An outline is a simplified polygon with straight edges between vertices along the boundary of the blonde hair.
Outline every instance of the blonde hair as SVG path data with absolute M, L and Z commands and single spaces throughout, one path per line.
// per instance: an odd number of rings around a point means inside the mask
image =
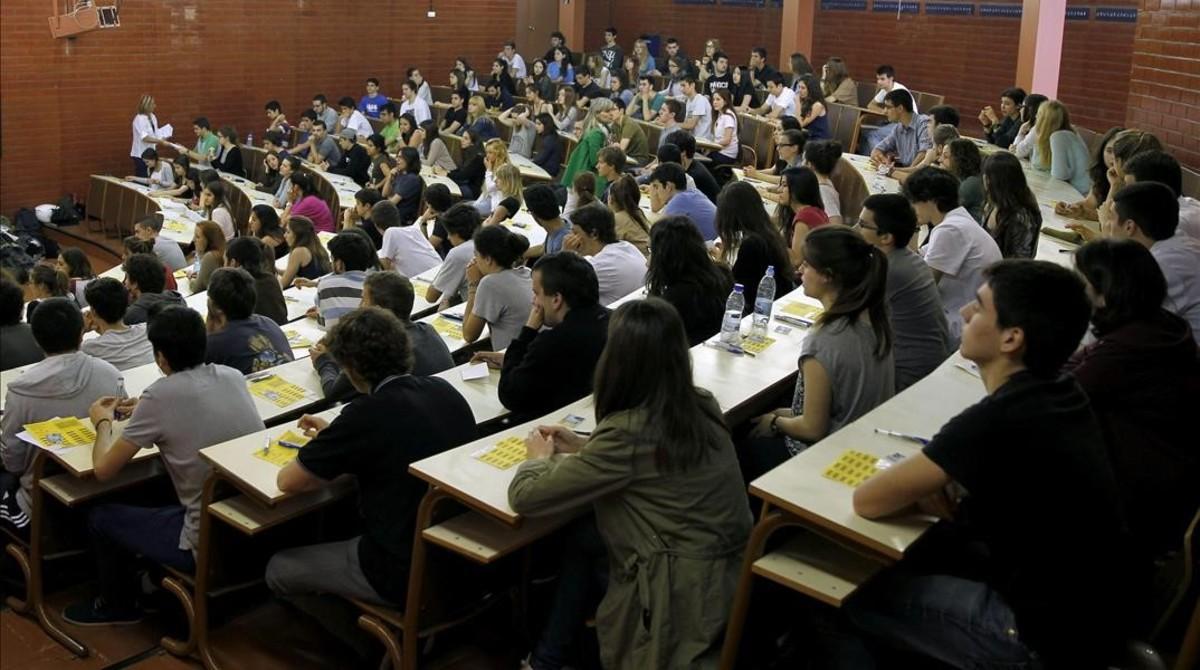
M 1050 100 L 1043 103 L 1039 108 L 1035 125 L 1039 163 L 1044 167 L 1048 167 L 1051 163 L 1050 135 L 1060 130 L 1073 130 L 1067 108 L 1060 102 L 1056 100 Z
M 514 164 L 507 163 L 494 170 L 495 181 L 498 189 L 504 196 L 515 198 L 520 202 L 522 198 L 523 185 L 520 171 Z
M 582 130 L 580 138 L 592 129 L 599 129 L 607 138 L 608 134 L 608 128 L 599 120 L 599 114 L 614 109 L 616 106 L 612 100 L 607 98 L 598 98 L 590 102 L 589 111 L 582 124 Z
M 468 100 L 467 108 L 468 114 L 468 124 L 472 123 L 479 118 L 487 115 L 486 104 L 482 96 L 478 95 L 473 95 Z M 478 115 L 474 115 L 471 109 L 475 106 L 482 107 L 484 111 Z
M 647 61 L 650 56 L 647 41 L 642 39 L 636 39 L 634 45 L 633 54 L 637 60 L 639 67 L 639 71 L 644 68 Z
M 150 108 L 154 103 L 154 98 L 148 94 L 144 94 L 140 99 L 137 110 L 137 114 L 142 115 L 150 115 Z
M 719 38 L 708 38 L 705 42 L 703 54 L 704 52 L 706 56 L 707 49 L 709 44 L 712 44 L 714 54 L 721 51 L 721 44 Z
M 508 149 L 503 140 L 496 138 L 488 139 L 484 144 L 484 152 L 493 151 L 497 157 L 492 164 L 492 170 L 494 174 L 502 166 L 510 164 Z

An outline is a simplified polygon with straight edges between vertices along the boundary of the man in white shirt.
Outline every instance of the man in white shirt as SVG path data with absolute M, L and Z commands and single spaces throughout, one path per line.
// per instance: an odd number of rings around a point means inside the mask
M 867 103 L 867 109 L 878 114 L 885 115 L 884 99 L 887 94 L 895 89 L 908 90 L 904 85 L 895 81 L 895 69 L 889 65 L 882 65 L 877 68 L 876 73 L 877 92 L 873 99 Z M 859 153 L 866 154 L 884 138 L 889 134 L 892 123 L 887 123 L 880 127 L 864 126 L 860 142 Z M 920 114 L 915 95 L 913 95 L 913 115 Z
M 712 140 L 712 107 L 708 99 L 699 92 L 699 83 L 696 76 L 690 74 L 682 80 L 682 89 L 686 102 L 686 118 L 682 124 L 683 128 L 692 132 L 696 138 L 704 140 Z
M 1162 183 L 1171 189 L 1178 201 L 1179 211 L 1177 232 L 1200 241 L 1200 201 L 1182 194 L 1182 171 L 1179 163 L 1173 156 L 1161 151 L 1146 151 L 1131 158 L 1123 164 L 1122 170 L 1126 184 L 1151 181 Z
M 976 299 L 976 293 L 984 281 L 983 270 L 1003 258 L 994 238 L 958 203 L 958 180 L 944 170 L 929 165 L 914 172 L 904 185 L 904 194 L 913 205 L 919 224 L 933 226 L 928 243 L 922 251 L 926 264 L 932 269 L 949 327 L 951 339 L 955 346 L 961 337 L 963 323 L 960 309 Z
M 381 264 L 385 270 L 393 270 L 407 277 L 414 277 L 435 267 L 443 261 L 418 226 L 411 224 L 405 225 L 401 222 L 400 213 L 394 204 L 387 200 L 379 200 L 371 209 L 371 220 L 382 235 L 382 244 L 378 254 Z
M 768 95 L 764 105 L 751 111 L 775 119 L 785 116 L 796 116 L 796 94 L 789 88 L 784 86 L 782 76 L 776 73 L 769 77 L 766 84 Z
M 612 211 L 600 204 L 593 204 L 574 210 L 571 214 L 572 230 L 564 242 L 564 249 L 571 250 L 583 255 L 593 266 L 599 283 L 600 305 L 606 306 L 642 287 L 646 270 L 646 260 L 636 246 L 626 241 L 618 240 L 615 229 L 615 220 Z
M 346 96 L 339 100 L 340 115 L 339 120 L 340 129 L 353 129 L 359 140 L 363 140 L 375 133 L 368 119 L 357 109 L 357 105 L 353 98 Z
M 426 292 L 426 300 L 431 303 L 451 304 L 455 297 L 465 300 L 467 292 L 465 276 L 466 267 L 474 259 L 474 233 L 480 227 L 482 219 L 475 207 L 469 202 L 460 202 L 449 209 L 440 217 L 440 221 L 447 234 L 447 240 L 452 246 L 438 270 L 437 274 Z
M 424 80 L 423 76 L 418 68 L 408 68 L 406 75 L 408 81 L 413 81 L 416 85 L 418 97 L 422 99 L 427 105 L 432 106 L 433 102 L 431 91 L 429 84 Z
M 1179 210 L 1178 201 L 1167 185 L 1147 181 L 1125 186 L 1112 197 L 1112 202 L 1100 205 L 1099 216 L 1103 233 L 1114 237 L 1132 239 L 1147 247 L 1158 263 L 1167 284 L 1167 299 L 1163 307 L 1188 321 L 1191 326 L 1194 339 L 1200 344 L 1200 241 L 1178 232 Z
M 402 95 L 404 99 L 399 110 L 402 117 L 405 113 L 411 113 L 417 122 L 419 124 L 432 118 L 429 104 L 418 95 L 418 86 L 413 80 L 408 80 L 402 83 Z
M 498 55 L 508 64 L 508 74 L 515 80 L 524 79 L 527 75 L 526 65 L 524 60 L 520 54 L 516 52 L 516 46 L 514 41 L 509 41 L 504 44 L 502 52 Z

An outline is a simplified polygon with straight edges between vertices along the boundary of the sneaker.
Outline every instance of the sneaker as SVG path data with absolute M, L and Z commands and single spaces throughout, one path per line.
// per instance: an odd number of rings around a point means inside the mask
M 109 607 L 102 598 L 98 597 L 91 601 L 81 601 L 67 606 L 62 613 L 63 619 L 68 623 L 79 626 L 129 625 L 141 622 L 144 617 L 144 611 L 135 607 Z

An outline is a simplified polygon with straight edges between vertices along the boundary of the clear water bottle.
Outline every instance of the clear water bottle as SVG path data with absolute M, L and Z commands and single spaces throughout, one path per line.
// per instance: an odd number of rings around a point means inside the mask
M 246 137 L 246 146 L 250 147 L 254 147 L 254 137 L 253 133 L 248 133 Z
M 742 284 L 735 284 L 731 293 L 728 298 L 726 303 L 720 337 L 720 342 L 740 346 L 741 342 L 740 324 L 745 304 L 743 293 L 744 288 Z
M 752 320 L 751 338 L 760 342 L 767 340 L 769 322 L 772 312 L 776 289 L 776 284 L 774 275 L 775 271 L 773 266 L 768 266 L 765 273 L 758 286 Z

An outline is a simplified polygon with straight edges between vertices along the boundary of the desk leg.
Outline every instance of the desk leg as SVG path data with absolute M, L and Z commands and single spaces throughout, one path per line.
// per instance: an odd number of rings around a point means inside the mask
M 208 508 L 214 501 L 214 492 L 220 477 L 215 468 L 206 481 L 202 499 L 202 511 L 198 539 L 200 546 L 197 553 L 198 557 L 194 585 L 194 619 L 192 623 L 192 633 L 199 652 L 200 659 L 207 670 L 217 670 L 219 666 L 209 645 L 209 629 L 207 594 L 209 586 L 211 555 L 211 515 Z
M 737 591 L 734 598 L 725 635 L 719 667 L 723 670 L 732 670 L 736 667 L 738 652 L 754 584 L 753 564 L 763 554 L 766 542 L 775 531 L 784 526 L 795 524 L 795 518 L 780 510 L 771 510 L 769 505 L 764 503 L 762 515 L 751 533 L 745 552 L 743 566 Z

